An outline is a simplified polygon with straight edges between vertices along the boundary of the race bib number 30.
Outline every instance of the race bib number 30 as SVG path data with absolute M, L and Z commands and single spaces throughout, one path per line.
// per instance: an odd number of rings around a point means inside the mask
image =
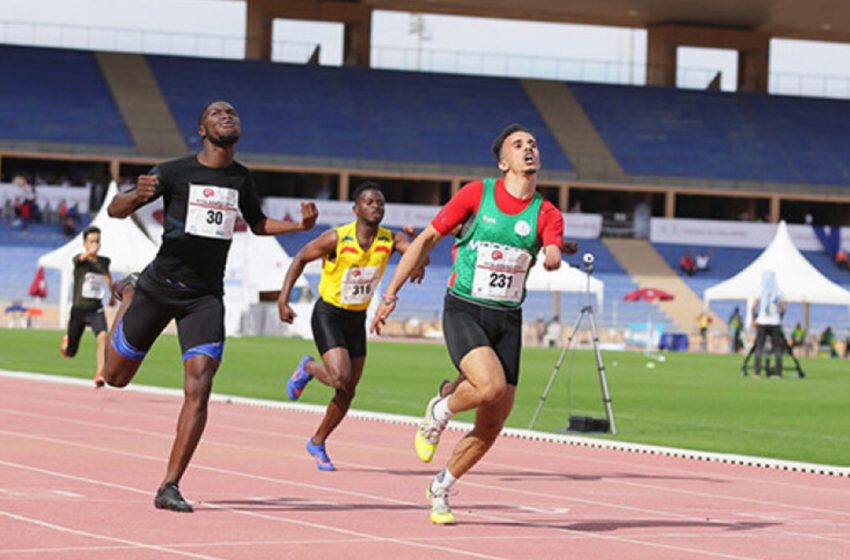
M 525 281 L 531 260 L 529 253 L 523 249 L 492 243 L 483 243 L 478 246 L 471 296 L 496 301 L 518 303 L 522 300 Z
M 187 234 L 216 239 L 228 240 L 232 238 L 238 214 L 238 190 L 230 188 L 206 185 L 196 185 L 190 184 L 185 230 Z
M 81 290 L 81 297 L 88 299 L 102 299 L 105 294 L 105 276 L 101 274 L 89 272 L 84 275 Z
M 374 267 L 354 267 L 347 270 L 343 278 L 341 290 L 341 303 L 347 305 L 355 305 L 364 304 L 370 301 L 379 278 L 380 267 L 372 266 Z

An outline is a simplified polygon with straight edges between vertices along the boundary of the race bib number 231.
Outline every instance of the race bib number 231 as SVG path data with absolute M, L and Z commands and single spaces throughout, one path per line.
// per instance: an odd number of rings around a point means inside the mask
M 526 276 L 531 262 L 531 256 L 523 249 L 492 243 L 483 243 L 478 247 L 472 289 L 472 296 L 502 302 L 518 303 L 522 301 Z

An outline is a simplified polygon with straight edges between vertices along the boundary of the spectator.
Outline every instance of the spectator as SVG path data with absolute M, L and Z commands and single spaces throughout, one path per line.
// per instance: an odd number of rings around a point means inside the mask
M 794 355 L 799 355 L 798 348 L 802 348 L 803 354 L 808 356 L 808 352 L 806 346 L 806 342 L 807 332 L 798 321 L 792 331 L 790 347 Z
M 44 203 L 43 207 L 40 210 L 40 220 L 47 224 L 52 223 L 52 205 L 50 199 L 47 199 Z
M 781 295 L 774 270 L 765 270 L 762 275 L 762 283 L 758 298 L 756 298 L 753 309 L 756 323 L 755 360 L 754 378 L 759 377 L 761 373 L 763 356 L 765 352 L 765 347 L 769 338 L 771 350 L 775 357 L 775 375 L 781 375 L 782 369 L 782 358 L 784 351 L 784 343 L 782 339 L 781 322 L 786 307 Z
M 847 252 L 841 249 L 839 249 L 834 258 L 834 262 L 839 268 L 844 269 L 850 268 L 850 259 Z
M 64 213 L 64 218 L 62 218 L 62 227 L 63 233 L 69 237 L 75 235 L 78 226 L 79 214 L 77 205 L 76 203 L 69 208 L 66 207 L 66 211 Z M 60 215 L 62 213 L 60 209 Z M 64 205 L 64 198 L 63 203 Z
M 10 224 L 14 220 L 15 214 L 15 210 L 11 198 L 6 197 L 4 201 L 2 212 L 2 219 L 6 224 Z
M 32 218 L 32 202 L 28 200 L 23 200 L 21 203 L 19 213 L 20 221 L 20 225 L 23 232 L 27 232 Z
M 743 347 L 743 342 L 741 336 L 741 334 L 743 323 L 739 307 L 736 306 L 727 323 L 730 335 L 730 353 L 738 353 Z
M 693 259 L 690 254 L 686 253 L 680 259 L 679 263 L 680 269 L 684 272 L 689 276 L 693 276 L 696 271 L 696 265 Z
M 708 252 L 700 251 L 696 253 L 695 259 L 695 263 L 696 271 L 701 272 L 707 271 L 709 269 L 710 255 Z
M 638 239 L 645 239 L 649 237 L 650 229 L 650 224 L 652 209 L 645 199 L 636 205 L 633 210 L 634 236 Z
M 708 329 L 713 320 L 708 312 L 703 311 L 697 316 L 700 338 L 700 348 L 702 352 L 706 352 L 708 344 Z
M 555 347 L 560 344 L 562 335 L 562 328 L 559 317 L 558 315 L 554 315 L 550 321 L 546 325 L 544 339 L 545 346 L 550 347 Z
M 544 339 L 546 331 L 546 324 L 543 318 L 539 317 L 534 324 L 533 333 L 535 341 L 538 345 L 543 346 L 544 344 Z
M 828 354 L 830 357 L 835 358 L 839 356 L 836 348 L 836 343 L 835 336 L 830 326 L 827 326 L 825 330 L 821 333 L 819 341 L 819 354 Z

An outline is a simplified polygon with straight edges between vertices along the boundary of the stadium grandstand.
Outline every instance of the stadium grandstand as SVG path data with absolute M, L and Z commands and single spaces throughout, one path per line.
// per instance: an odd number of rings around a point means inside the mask
M 27 294 L 41 255 L 67 242 L 97 212 L 109 181 L 126 184 L 150 165 L 198 149 L 197 113 L 206 100 L 230 100 L 240 112 L 245 133 L 237 157 L 253 169 L 261 195 L 272 209 L 276 199 L 306 199 L 345 203 L 360 180 L 373 179 L 384 185 L 388 202 L 431 215 L 468 181 L 495 173 L 488 145 L 505 124 L 519 121 L 535 132 L 545 164 L 539 180 L 543 194 L 565 213 L 569 235 L 597 258 L 594 275 L 605 283 L 604 301 L 598 313 L 606 340 L 626 344 L 632 334 L 646 328 L 695 337 L 705 289 L 737 274 L 761 255 L 781 219 L 792 225 L 792 238 L 812 265 L 838 285 L 850 290 L 846 253 L 850 248 L 850 100 L 768 94 L 769 41 L 776 37 L 850 42 L 850 7 L 831 1 L 830 26 L 810 16 L 808 2 L 755 0 L 732 2 L 640 2 L 624 13 L 620 2 L 529 0 L 520 14 L 510 2 L 388 0 L 283 2 L 248 0 L 243 60 L 2 44 L 0 48 L 0 164 L 4 208 L 0 234 L 0 303 L 54 309 L 58 304 L 59 274 L 48 272 L 46 300 L 36 301 Z M 370 22 L 374 9 L 618 26 L 648 30 L 645 85 L 396 70 L 371 67 Z M 271 62 L 273 18 L 332 21 L 344 24 L 343 66 L 322 66 L 306 56 L 302 63 Z M 718 91 L 708 80 L 702 90 L 676 88 L 676 50 L 682 46 L 734 49 L 738 54 L 737 92 Z M 410 323 L 437 328 L 445 281 L 452 262 L 448 239 L 435 251 L 431 268 L 414 301 L 400 309 L 398 334 Z M 800 304 L 791 305 L 785 323 L 788 330 L 799 320 L 814 334 L 830 325 L 842 341 L 850 329 L 847 307 Z M 555 313 L 568 323 L 584 302 L 582 294 L 532 293 L 526 308 L 526 321 L 549 320 Z M 713 302 L 712 350 L 728 349 L 726 317 L 745 301 Z M 673 302 L 624 302 L 625 294 L 649 286 L 673 293 Z M 710 264 L 690 275 L 680 267 L 684 256 L 709 256 Z M 317 231 L 279 238 L 290 256 Z M 672 236 L 664 233 L 671 223 L 699 224 Z M 156 232 L 155 213 L 142 218 L 149 231 Z M 320 217 L 319 232 L 336 224 Z

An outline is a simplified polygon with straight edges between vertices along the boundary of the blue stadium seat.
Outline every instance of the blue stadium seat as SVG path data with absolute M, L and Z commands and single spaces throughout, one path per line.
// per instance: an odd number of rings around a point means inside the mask
M 240 112 L 245 133 L 240 145 L 240 152 L 255 154 L 282 154 L 294 156 L 441 164 L 493 166 L 488 143 L 507 123 L 520 122 L 532 129 L 537 136 L 547 169 L 569 171 L 573 169 L 517 80 L 479 77 L 402 72 L 349 67 L 335 68 L 260 62 L 148 56 L 148 61 L 183 134 L 190 146 L 198 146 L 197 116 L 202 104 L 217 97 L 231 101 Z
M 850 163 L 846 156 L 846 139 L 850 133 L 850 103 L 842 100 L 798 98 L 754 93 L 729 93 L 654 87 L 635 87 L 578 83 L 569 83 L 570 87 L 600 134 L 627 174 L 636 175 L 758 181 L 763 182 L 850 185 Z
M 2 45 L 0 49 L 0 73 L 3 85 L 0 89 L 0 139 L 132 147 L 133 143 L 95 58 L 94 52 Z

